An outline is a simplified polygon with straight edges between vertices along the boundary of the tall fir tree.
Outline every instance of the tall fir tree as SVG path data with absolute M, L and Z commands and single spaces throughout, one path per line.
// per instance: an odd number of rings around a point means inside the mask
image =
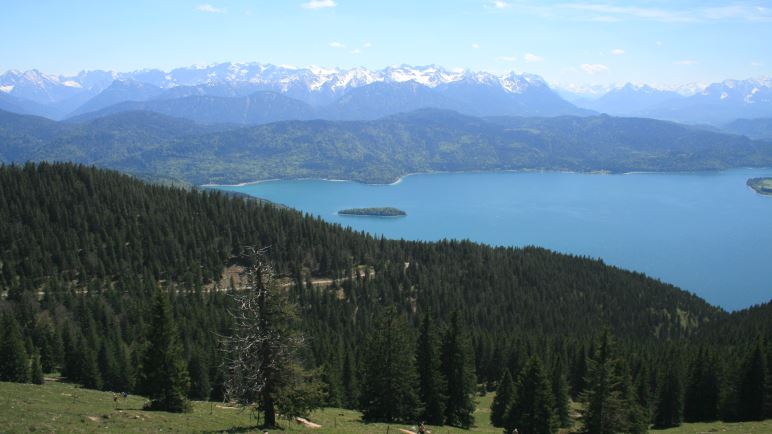
M 413 348 L 415 343 L 411 338 L 411 333 L 402 317 L 392 306 L 383 310 L 374 322 L 368 335 L 364 354 L 360 401 L 360 408 L 366 421 L 378 421 L 389 422 L 402 421 L 409 422 L 414 421 L 419 401 L 416 389 L 417 377 Z
M 684 397 L 684 422 L 707 422 L 716 420 L 718 416 L 719 392 L 718 360 L 704 349 L 699 352 L 690 365 Z
M 624 432 L 631 434 L 643 434 L 647 433 L 649 425 L 649 413 L 639 402 L 636 389 L 633 383 L 631 371 L 623 359 L 617 358 L 615 365 L 616 376 L 620 379 L 619 386 L 619 390 L 621 401 L 623 405 L 624 418 L 625 422 L 624 427 Z
M 187 397 L 190 386 L 190 380 L 171 306 L 169 299 L 165 292 L 159 287 L 156 291 L 152 317 L 147 332 L 146 339 L 149 344 L 145 352 L 142 367 L 142 380 L 150 401 L 147 405 L 147 409 L 175 412 L 182 412 L 189 411 L 191 407 Z
M 680 426 L 683 420 L 683 385 L 680 370 L 677 364 L 678 357 L 670 357 L 672 359 L 662 371 L 658 384 L 657 401 L 654 420 L 654 425 L 659 428 L 667 428 Z
M 571 426 L 571 422 L 569 412 L 569 389 L 563 364 L 562 358 L 558 357 L 553 365 L 551 380 L 552 392 L 554 399 L 554 412 L 560 427 L 567 428 Z
M 44 377 L 42 368 L 40 355 L 37 353 L 33 354 L 30 371 L 30 381 L 34 384 L 40 385 L 44 384 Z
M 442 425 L 445 415 L 445 406 L 447 398 L 445 392 L 446 385 L 442 374 L 439 341 L 428 309 L 421 322 L 416 352 L 416 357 L 419 380 L 419 398 L 421 405 L 420 419 L 434 425 Z
M 5 314 L 2 323 L 2 330 L 0 330 L 0 381 L 25 383 L 30 381 L 30 377 L 29 360 L 24 341 L 17 320 L 10 314 Z
M 190 377 L 190 383 L 189 398 L 196 400 L 208 400 L 211 390 L 211 386 L 209 376 L 209 369 L 208 364 L 203 355 L 200 349 L 193 349 L 188 365 L 188 370 Z
M 738 386 L 738 412 L 741 420 L 760 420 L 764 419 L 765 413 L 765 406 L 767 399 L 767 372 L 765 348 L 763 339 L 759 337 L 754 346 L 748 355 L 743 365 Z
M 513 402 L 515 393 L 514 386 L 514 382 L 508 369 L 505 369 L 503 374 L 497 385 L 496 392 L 491 405 L 491 424 L 495 427 L 504 427 L 506 423 L 506 415 Z
M 558 421 L 554 414 L 554 402 L 549 379 L 538 357 L 532 356 L 519 375 L 515 388 L 515 397 L 507 413 L 505 425 L 506 429 L 510 431 L 517 429 L 519 434 L 551 434 L 557 431 Z
M 445 424 L 466 428 L 472 425 L 475 407 L 474 396 L 476 384 L 474 354 L 470 339 L 464 327 L 461 323 L 459 312 L 455 311 L 452 315 L 444 337 L 442 348 L 442 368 L 447 384 L 447 400 L 445 412 Z
M 342 373 L 343 401 L 344 408 L 352 409 L 357 407 L 359 394 L 359 385 L 357 379 L 357 368 L 354 356 L 351 350 L 347 349 L 344 355 L 344 359 L 342 369 Z
M 616 362 L 614 342 L 610 332 L 605 329 L 592 355 L 587 359 L 587 374 L 584 381 L 586 388 L 580 395 L 580 400 L 584 403 L 584 407 L 581 411 L 583 423 L 581 432 L 587 434 L 613 434 L 627 431 L 629 425 L 628 416 L 626 411 L 627 405 L 621 392 L 622 379 L 619 377 Z

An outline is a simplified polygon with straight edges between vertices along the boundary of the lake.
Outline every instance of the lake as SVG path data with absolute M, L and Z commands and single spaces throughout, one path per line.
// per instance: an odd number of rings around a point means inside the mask
M 313 180 L 270 181 L 238 186 L 221 186 L 217 188 L 245 193 L 318 215 L 326 220 L 387 237 L 417 240 L 436 240 L 444 238 L 469 239 L 487 244 L 515 246 L 537 245 L 561 252 L 602 258 L 606 263 L 642 272 L 695 293 L 714 304 L 733 310 L 768 301 L 772 296 L 772 197 L 761 196 L 745 185 L 748 177 L 772 176 L 772 169 L 739 169 L 719 172 L 605 175 L 554 172 L 448 173 L 410 175 L 393 185 L 367 185 L 353 182 Z M 407 217 L 391 218 L 336 215 L 339 209 L 382 206 L 396 207 L 407 212 Z

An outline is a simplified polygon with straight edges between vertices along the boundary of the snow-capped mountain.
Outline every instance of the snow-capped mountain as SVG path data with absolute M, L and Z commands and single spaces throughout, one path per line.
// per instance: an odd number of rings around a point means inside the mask
M 676 86 L 649 85 L 628 83 L 622 86 L 613 86 L 601 96 L 596 95 L 602 90 L 598 87 L 561 87 L 559 93 L 579 107 L 619 116 L 632 116 L 645 117 L 689 123 L 721 125 L 739 118 L 749 118 L 772 117 L 772 78 L 753 78 L 742 80 L 727 80 L 709 85 L 698 83 Z
M 0 75 L 0 90 L 11 95 L 44 104 L 59 101 L 75 94 L 91 91 L 101 92 L 116 80 L 131 80 L 166 89 L 182 86 L 196 86 L 215 83 L 248 83 L 262 90 L 274 91 L 312 103 L 322 104 L 327 103 L 351 89 L 379 82 L 398 83 L 412 81 L 430 88 L 462 80 L 472 80 L 485 84 L 496 83 L 509 92 L 520 92 L 526 85 L 535 83 L 544 84 L 541 78 L 527 74 L 519 75 L 515 74 L 498 77 L 487 73 L 447 69 L 433 65 L 415 67 L 406 65 L 392 66 L 377 71 L 364 68 L 342 69 L 327 69 L 314 66 L 303 68 L 256 63 L 220 63 L 203 66 L 194 66 L 174 69 L 168 72 L 153 69 L 122 73 L 111 71 L 85 71 L 73 76 L 43 74 L 36 70 L 24 72 L 10 71 Z
M 772 78 L 756 78 L 743 80 L 727 80 L 709 85 L 703 90 L 689 97 L 665 102 L 641 112 L 641 115 L 662 119 L 691 123 L 706 123 L 716 125 L 724 124 L 739 118 L 759 118 L 772 117 Z
M 660 90 L 647 85 L 636 85 L 629 83 L 624 86 L 612 89 L 602 96 L 594 100 L 575 102 L 578 106 L 604 113 L 620 116 L 636 116 L 643 112 L 668 101 L 684 98 L 680 93 L 670 90 Z
M 119 103 L 200 96 L 241 98 L 255 92 L 264 91 L 275 92 L 320 109 L 320 116 L 328 118 L 367 119 L 383 113 L 387 114 L 430 106 L 451 109 L 477 115 L 536 115 L 585 114 L 556 95 L 542 78 L 534 75 L 512 73 L 500 76 L 485 72 L 446 69 L 435 65 L 421 66 L 398 65 L 378 70 L 363 68 L 341 69 L 312 66 L 301 68 L 284 65 L 230 62 L 173 69 L 167 72 L 155 69 L 149 69 L 130 72 L 100 71 L 85 71 L 73 76 L 43 74 L 35 70 L 26 72 L 10 71 L 0 75 L 0 90 L 17 101 L 29 101 L 27 112 L 57 118 L 100 110 Z M 20 104 L 6 104 L 14 108 Z

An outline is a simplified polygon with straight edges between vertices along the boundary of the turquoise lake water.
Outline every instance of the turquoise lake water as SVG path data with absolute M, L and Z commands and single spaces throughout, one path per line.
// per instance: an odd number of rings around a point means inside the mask
M 732 311 L 772 299 L 772 197 L 761 196 L 746 186 L 747 177 L 772 176 L 772 169 L 739 169 L 730 171 L 697 173 L 601 175 L 553 172 L 527 173 L 448 173 L 412 175 L 393 185 L 368 185 L 352 182 L 313 180 L 274 181 L 218 188 L 246 193 L 317 215 L 327 220 L 390 238 L 429 240 L 448 238 L 468 239 L 494 245 L 537 245 L 561 252 L 602 258 L 606 263 L 642 272 L 697 294 L 714 304 Z M 407 217 L 393 218 L 338 216 L 337 211 L 345 208 L 391 206 L 407 211 Z

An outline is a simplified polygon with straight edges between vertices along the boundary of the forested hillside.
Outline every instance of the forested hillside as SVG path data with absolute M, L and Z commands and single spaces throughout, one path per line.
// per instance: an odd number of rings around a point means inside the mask
M 361 394 L 372 393 L 372 354 L 389 319 L 400 319 L 393 326 L 406 341 L 398 350 L 412 356 L 420 323 L 428 321 L 442 334 L 442 353 L 455 345 L 472 381 L 458 385 L 462 397 L 475 382 L 493 387 L 506 371 L 540 373 L 542 364 L 555 388 L 554 396 L 576 396 L 592 386 L 591 376 L 606 344 L 594 342 L 605 327 L 618 338 L 615 353 L 625 364 L 613 371 L 636 387 L 627 399 L 638 401 L 646 417 L 665 427 L 680 417 L 664 418 L 660 405 L 693 393 L 685 408 L 702 398 L 693 388 L 702 386 L 702 375 L 715 375 L 715 392 L 721 396 L 707 416 L 688 412 L 691 419 L 723 417 L 731 419 L 760 417 L 740 411 L 751 393 L 743 389 L 755 353 L 768 360 L 772 331 L 765 315 L 752 312 L 730 315 L 685 292 L 645 276 L 604 265 L 600 260 L 562 255 L 538 248 L 493 248 L 465 241 L 419 242 L 378 239 L 290 210 L 210 191 L 190 191 L 147 184 L 119 173 L 69 164 L 0 167 L 0 285 L 4 295 L 0 305 L 5 327 L 0 345 L 38 361 L 41 371 L 60 370 L 69 380 L 97 389 L 144 392 L 138 375 L 147 341 L 157 286 L 169 293 L 191 382 L 189 397 L 222 400 L 224 377 L 216 336 L 231 333 L 230 293 L 238 292 L 239 276 L 223 279 L 224 270 L 238 270 L 243 246 L 266 247 L 281 284 L 297 307 L 308 345 L 303 354 L 306 368 L 320 367 L 328 405 L 363 408 L 366 414 L 382 414 L 366 406 Z M 466 408 L 462 405 L 444 420 L 463 427 Z M 732 340 L 724 339 L 710 327 L 733 328 Z M 678 377 L 681 390 L 664 388 Z M 695 368 L 701 360 L 711 360 L 711 366 Z M 14 365 L 3 359 L 0 368 Z
M 91 164 L 137 174 L 162 174 L 195 184 L 216 183 L 234 183 L 261 179 L 306 177 L 348 179 L 369 182 L 390 182 L 407 173 L 441 171 L 534 169 L 541 170 L 606 171 L 616 172 L 717 170 L 738 167 L 763 167 L 772 165 L 772 143 L 698 129 L 663 121 L 605 116 L 541 118 L 476 118 L 449 111 L 427 109 L 370 121 L 289 121 L 242 128 L 224 125 L 203 126 L 189 121 L 146 112 L 124 112 L 80 124 L 56 123 L 46 119 L 0 112 L 0 161 L 22 163 L 28 161 L 68 161 Z

